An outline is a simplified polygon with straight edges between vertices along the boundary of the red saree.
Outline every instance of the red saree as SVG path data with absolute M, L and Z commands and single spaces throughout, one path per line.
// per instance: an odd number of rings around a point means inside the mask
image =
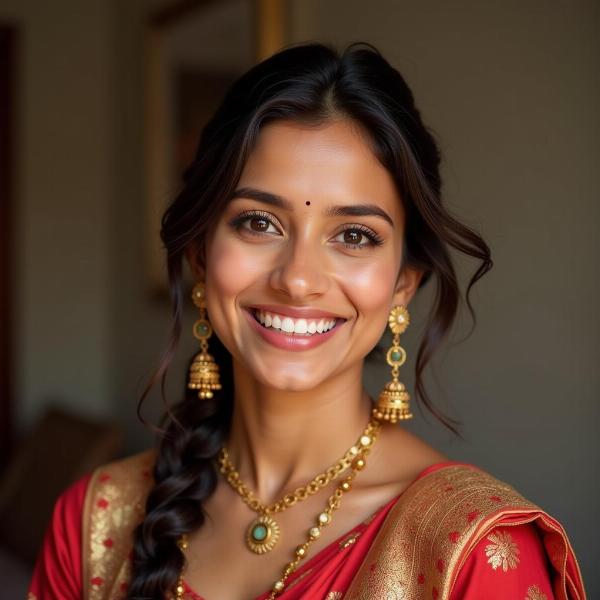
M 473 466 L 456 463 L 444 463 L 427 468 L 403 493 L 378 509 L 374 514 L 306 561 L 288 580 L 282 599 L 367 600 L 393 599 L 404 600 L 501 600 L 584 600 L 585 593 L 576 559 L 561 525 L 510 487 Z M 149 451 L 106 465 L 78 481 L 65 491 L 58 500 L 39 555 L 30 587 L 28 600 L 114 600 L 124 597 L 130 573 L 131 531 L 142 515 L 144 498 L 151 484 L 151 471 L 154 452 Z M 188 587 L 186 599 L 205 600 Z M 268 597 L 266 590 L 257 600 Z

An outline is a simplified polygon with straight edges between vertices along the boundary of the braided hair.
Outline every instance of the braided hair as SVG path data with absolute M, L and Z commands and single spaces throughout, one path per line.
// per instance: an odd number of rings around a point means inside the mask
M 333 118 L 346 118 L 359 123 L 368 135 L 374 153 L 391 174 L 399 190 L 406 216 L 404 259 L 402 263 L 424 272 L 419 287 L 434 279 L 435 294 L 415 363 L 415 390 L 417 399 L 455 434 L 457 425 L 432 404 L 423 382 L 423 372 L 432 355 L 453 324 L 462 296 L 450 252 L 452 248 L 479 261 L 479 266 L 467 284 L 465 300 L 475 326 L 475 316 L 469 297 L 472 286 L 493 266 L 489 248 L 479 235 L 450 214 L 441 202 L 440 155 L 435 140 L 422 121 L 411 91 L 402 77 L 371 44 L 353 44 L 340 53 L 323 44 L 307 44 L 290 47 L 257 64 L 234 83 L 201 134 L 196 156 L 184 173 L 182 189 L 163 216 L 161 234 L 166 252 L 173 320 L 171 340 L 158 368 L 141 397 L 137 412 L 152 386 L 159 383 L 164 394 L 165 375 L 180 338 L 183 307 L 182 270 L 185 251 L 192 244 L 199 249 L 198 261 L 203 265 L 205 245 L 236 185 L 262 126 L 275 120 L 290 120 L 317 125 Z M 163 599 L 173 591 L 185 560 L 176 543 L 180 535 L 199 529 L 205 521 L 204 502 L 213 494 L 217 483 L 216 455 L 226 438 L 231 421 L 233 398 L 232 358 L 215 334 L 211 339 L 211 351 L 220 367 L 222 388 L 212 399 L 199 402 L 194 393 L 188 393 L 162 416 L 158 456 L 153 471 L 155 483 L 147 498 L 144 518 L 134 531 L 131 580 L 126 600 Z M 367 358 L 382 351 L 376 345 Z

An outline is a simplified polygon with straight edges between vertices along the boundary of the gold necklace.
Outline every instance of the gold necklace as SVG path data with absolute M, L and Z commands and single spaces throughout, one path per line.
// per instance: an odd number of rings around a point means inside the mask
M 351 484 L 357 473 L 366 467 L 366 457 L 369 453 L 377 437 L 381 424 L 376 418 L 372 417 L 359 439 L 335 465 L 316 477 L 311 483 L 287 495 L 274 505 L 282 503 L 280 510 L 284 510 L 298 501 L 305 498 L 304 493 L 311 495 L 307 491 L 316 480 L 327 477 L 329 471 L 339 465 L 351 454 L 350 465 L 352 473 L 343 479 L 329 498 L 326 507 L 316 518 L 316 524 L 307 531 L 307 540 L 295 548 L 293 560 L 289 561 L 284 568 L 282 577 L 273 586 L 268 600 L 272 600 L 282 593 L 285 587 L 285 582 L 292 572 L 296 570 L 297 566 L 307 555 L 307 550 L 311 543 L 320 537 L 321 529 L 332 521 L 332 513 L 340 507 L 341 498 L 343 494 L 351 490 Z M 258 501 L 239 479 L 239 474 L 233 470 L 237 476 L 234 480 L 240 484 L 240 489 L 235 488 L 248 505 L 251 500 Z M 175 600 L 183 600 L 184 591 L 183 576 L 185 565 L 182 569 L 176 586 L 175 595 Z M 177 542 L 182 553 L 187 547 L 187 537 L 184 533 Z M 288 507 L 285 502 L 287 497 L 295 499 Z M 332 480 L 331 476 L 326 483 L 320 484 L 319 489 Z M 256 519 L 247 530 L 250 531 L 258 519 Z M 300 496 L 295 495 L 301 489 Z
M 348 449 L 342 458 L 324 472 L 319 474 L 307 485 L 297 488 L 292 492 L 285 495 L 282 499 L 267 505 L 258 500 L 245 484 L 241 480 L 238 472 L 230 461 L 227 449 L 223 447 L 219 454 L 220 472 L 231 486 L 251 509 L 260 515 L 249 524 L 246 530 L 246 543 L 250 550 L 258 554 L 263 554 L 270 551 L 277 543 L 280 537 L 280 526 L 271 515 L 285 510 L 293 506 L 299 501 L 303 500 L 315 493 L 337 478 L 350 467 L 359 450 L 361 437 L 371 435 L 373 427 L 369 423 L 355 444 Z

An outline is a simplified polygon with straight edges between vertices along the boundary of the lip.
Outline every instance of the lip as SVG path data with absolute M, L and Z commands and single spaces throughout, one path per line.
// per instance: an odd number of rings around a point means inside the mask
M 243 310 L 252 327 L 265 341 L 278 348 L 290 351 L 303 351 L 311 349 L 324 343 L 336 334 L 345 321 L 341 319 L 337 321 L 335 326 L 330 330 L 324 333 L 311 335 L 311 336 L 282 333 L 277 330 L 265 327 L 256 320 L 251 308 L 248 307 Z
M 246 307 L 247 309 L 251 310 L 255 309 L 287 316 L 294 318 L 303 318 L 307 319 L 324 317 L 329 319 L 346 320 L 344 317 L 334 313 L 316 309 L 309 307 L 297 307 L 262 304 L 257 304 Z

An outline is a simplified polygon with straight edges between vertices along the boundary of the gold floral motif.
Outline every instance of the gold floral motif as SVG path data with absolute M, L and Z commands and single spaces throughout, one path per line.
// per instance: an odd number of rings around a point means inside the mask
M 36 597 L 33 593 L 29 592 L 26 600 L 37 600 L 37 595 Z
M 325 598 L 325 600 L 340 600 L 344 597 L 343 596 L 342 592 L 336 591 L 330 591 Z
M 525 600 L 547 600 L 547 596 L 540 589 L 537 585 L 533 585 L 528 588 L 527 593 Z
M 490 535 L 486 538 L 493 543 L 486 546 L 485 551 L 488 561 L 495 571 L 500 566 L 505 573 L 510 569 L 516 569 L 520 561 L 518 557 L 520 552 L 518 546 L 513 540 L 511 536 L 508 532 L 502 530 L 498 530 Z
M 407 310 L 404 306 L 398 305 L 393 308 L 390 312 L 388 319 L 388 324 L 393 334 L 400 334 L 404 332 L 407 328 L 410 323 L 410 319 L 409 314 Z

